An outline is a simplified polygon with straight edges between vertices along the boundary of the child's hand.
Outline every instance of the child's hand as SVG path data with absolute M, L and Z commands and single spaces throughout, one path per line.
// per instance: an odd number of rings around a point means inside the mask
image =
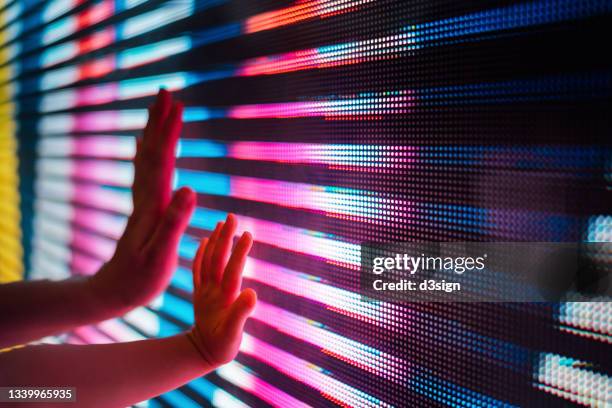
M 195 205 L 195 194 L 189 188 L 182 188 L 172 195 L 172 183 L 175 161 L 175 148 L 181 131 L 183 106 L 180 102 L 173 102 L 170 93 L 161 89 L 154 105 L 149 108 L 149 119 L 141 139 L 137 144 L 137 152 L 134 161 L 135 173 L 133 187 L 134 210 L 129 219 L 125 232 L 119 241 L 113 258 L 101 268 L 101 270 L 89 280 L 94 295 L 110 314 L 119 315 L 134 307 L 146 304 L 166 288 L 176 266 L 179 240 L 187 225 Z
M 208 364 L 215 367 L 233 360 L 237 353 L 241 342 L 243 327 L 246 320 L 254 309 L 256 301 L 256 293 L 250 288 L 239 293 L 245 261 L 252 244 L 252 236 L 247 232 L 243 233 L 232 252 L 231 248 L 236 228 L 236 218 L 230 214 L 225 223 L 219 223 L 210 237 L 202 241 L 193 263 L 194 290 L 193 295 L 195 325 L 190 334 L 190 338 Z

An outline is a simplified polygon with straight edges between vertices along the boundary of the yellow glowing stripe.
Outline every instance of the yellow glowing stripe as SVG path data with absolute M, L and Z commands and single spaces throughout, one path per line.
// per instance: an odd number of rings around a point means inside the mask
M 0 68 L 0 211 L 0 283 L 18 280 L 23 277 L 23 249 L 21 241 L 22 235 L 20 225 L 21 218 L 20 206 L 17 148 L 18 144 L 15 136 L 16 128 L 13 116 L 15 112 L 15 107 L 12 100 L 13 92 L 13 84 L 6 82 L 12 75 L 12 68 L 10 64 Z M 4 25 L 5 13 L 0 11 L 0 25 Z M 7 54 L 7 50 L 4 46 L 0 51 L 0 59 Z M 0 32 L 0 43 L 4 43 L 4 32 Z

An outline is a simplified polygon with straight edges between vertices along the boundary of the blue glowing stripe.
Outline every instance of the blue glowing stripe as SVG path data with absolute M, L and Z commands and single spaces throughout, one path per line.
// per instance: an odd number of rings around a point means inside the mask
M 178 266 L 172 278 L 171 283 L 173 287 L 181 289 L 190 293 L 193 289 L 193 279 L 191 270 L 188 269 L 181 266 Z
M 162 297 L 162 304 L 159 310 L 166 313 L 171 316 L 180 321 L 188 325 L 194 324 L 193 307 L 191 303 L 176 296 L 168 293 L 164 293 Z
M 201 46 L 240 36 L 242 33 L 242 23 L 232 23 L 226 25 L 196 32 L 192 34 L 192 39 L 194 47 Z
M 166 393 L 160 396 L 159 398 L 170 404 L 175 407 L 188 408 L 201 408 L 201 405 L 197 403 L 178 390 L 174 390 Z
M 225 174 L 216 173 L 212 173 L 181 169 L 177 169 L 175 173 L 175 185 L 177 188 L 183 186 L 188 186 L 198 193 L 204 194 L 223 195 L 230 195 L 230 176 Z
M 197 228 L 204 229 L 211 231 L 215 228 L 216 224 L 220 221 L 224 221 L 228 213 L 224 211 L 214 210 L 210 209 L 206 209 L 198 207 L 196 208 L 190 221 L 190 225 Z
M 428 374 L 422 374 L 410 379 L 407 384 L 410 389 L 435 401 L 445 405 L 458 408 L 473 407 L 483 407 L 514 408 L 515 406 L 457 385 L 447 381 Z
M 226 117 L 226 112 L 224 109 L 220 109 L 201 107 L 185 107 L 183 117 L 184 122 L 193 122 L 224 118 Z
M 178 144 L 177 151 L 177 157 L 185 158 L 189 157 L 210 158 L 216 158 L 225 157 L 227 154 L 227 150 L 226 145 L 222 143 L 199 139 L 181 139 Z
M 198 248 L 199 242 L 193 238 L 187 235 L 183 235 L 180 241 L 178 251 L 179 256 L 186 259 L 193 259 Z
M 586 18 L 597 15 L 612 12 L 612 3 L 603 0 L 597 1 L 549 0 L 516 5 L 508 7 L 493 9 L 446 19 L 425 23 L 407 26 L 404 30 L 415 34 L 414 42 L 430 42 L 488 32 L 513 29 L 530 26 L 548 24 L 560 21 Z

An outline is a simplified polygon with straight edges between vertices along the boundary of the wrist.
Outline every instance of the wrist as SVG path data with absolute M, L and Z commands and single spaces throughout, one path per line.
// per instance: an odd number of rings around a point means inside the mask
M 222 364 L 216 364 L 213 360 L 208 352 L 204 346 L 199 332 L 195 326 L 192 329 L 185 333 L 185 335 L 199 356 L 200 360 L 204 363 L 205 367 L 209 368 L 212 370 L 214 370 Z
M 130 305 L 128 299 L 122 299 L 121 295 L 122 291 L 118 287 L 113 287 L 103 280 L 101 272 L 108 267 L 108 263 L 103 265 L 101 269 L 94 275 L 87 277 L 85 284 L 88 295 L 95 308 L 106 318 L 110 318 L 120 316 L 126 313 L 135 307 L 134 305 Z

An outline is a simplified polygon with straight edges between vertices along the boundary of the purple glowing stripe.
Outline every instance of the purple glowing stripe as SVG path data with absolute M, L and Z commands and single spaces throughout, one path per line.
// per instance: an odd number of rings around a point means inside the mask
M 321 348 L 324 353 L 359 368 L 380 376 L 384 377 L 401 384 L 405 382 L 409 367 L 406 361 L 328 330 L 322 324 L 303 317 L 260 300 L 252 317 L 288 335 Z
M 336 379 L 324 369 L 269 344 L 248 334 L 244 334 L 240 350 L 254 358 L 259 360 L 276 369 L 282 373 L 313 388 L 318 391 L 326 398 L 333 402 L 354 407 L 382 407 L 389 408 L 393 406 Z
M 233 361 L 222 366 L 215 371 L 220 377 L 233 384 L 243 389 L 248 391 L 263 400 L 274 406 L 282 407 L 301 408 L 306 408 L 310 406 L 302 402 L 258 377 L 254 374 L 245 366 L 239 363 Z
M 333 119 L 354 119 L 375 118 L 388 115 L 400 115 L 409 113 L 414 105 L 414 99 L 409 91 L 392 91 L 388 92 L 353 95 L 344 99 L 335 99 L 315 101 L 293 102 L 244 105 L 228 108 L 227 117 L 237 119 L 270 118 L 322 117 Z

